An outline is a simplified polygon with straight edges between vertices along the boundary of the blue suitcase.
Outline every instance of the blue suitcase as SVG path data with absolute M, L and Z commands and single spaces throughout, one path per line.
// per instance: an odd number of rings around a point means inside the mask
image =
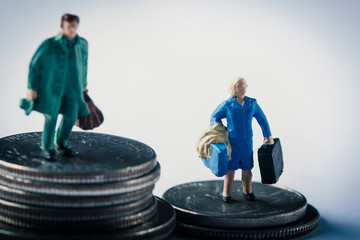
M 283 157 L 281 145 L 279 138 L 274 138 L 274 144 L 272 145 L 267 145 L 263 144 L 258 150 L 258 159 L 261 176 L 261 179 L 262 183 L 267 184 L 272 184 L 277 182 L 279 178 L 283 171 Z
M 213 173 L 216 177 L 221 177 L 227 174 L 228 164 L 229 161 L 227 151 L 225 144 L 221 143 L 214 143 L 212 144 L 211 145 L 211 157 L 207 159 L 203 158 L 201 158 L 205 166 L 209 168 Z

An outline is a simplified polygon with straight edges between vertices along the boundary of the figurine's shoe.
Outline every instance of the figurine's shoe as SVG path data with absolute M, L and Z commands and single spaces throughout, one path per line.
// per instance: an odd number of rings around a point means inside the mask
M 56 150 L 59 155 L 66 157 L 71 157 L 75 156 L 75 152 L 69 148 L 67 147 L 62 147 L 56 146 Z
M 48 150 L 42 149 L 41 153 L 41 157 L 45 158 L 47 160 L 53 160 L 55 155 L 55 151 L 54 149 Z
M 232 201 L 231 195 L 227 196 L 224 196 L 221 194 L 222 199 L 224 203 L 231 203 Z
M 243 193 L 243 196 L 245 200 L 250 201 L 255 201 L 255 196 L 253 192 L 249 194 L 247 194 Z

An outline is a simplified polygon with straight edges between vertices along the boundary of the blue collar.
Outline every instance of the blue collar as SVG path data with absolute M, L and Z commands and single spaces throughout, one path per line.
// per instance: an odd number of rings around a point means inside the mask
M 249 108 L 251 104 L 248 97 L 246 96 L 245 95 L 244 104 L 243 106 L 239 104 L 235 97 L 230 97 L 228 100 L 230 104 L 234 107 L 238 107 L 244 110 L 248 109 Z

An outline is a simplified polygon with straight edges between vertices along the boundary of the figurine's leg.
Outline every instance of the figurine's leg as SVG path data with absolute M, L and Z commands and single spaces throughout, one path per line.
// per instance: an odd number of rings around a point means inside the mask
M 56 145 L 59 147 L 66 147 L 69 138 L 73 127 L 77 119 L 77 118 L 76 114 L 72 115 L 68 115 L 70 116 L 65 115 L 64 114 L 58 130 L 56 134 Z
M 251 194 L 252 192 L 252 174 L 251 170 L 249 171 L 244 171 L 243 169 L 242 174 L 242 181 L 243 189 L 243 193 L 247 194 Z
M 42 149 L 49 151 L 49 150 L 53 150 L 54 146 L 54 137 L 56 124 L 57 120 L 57 116 L 51 116 L 47 114 L 44 114 L 45 119 L 44 132 L 43 130 L 41 144 Z
M 224 183 L 222 195 L 226 197 L 226 196 L 230 196 L 231 194 L 231 188 L 234 180 L 235 172 L 236 171 L 228 171 L 226 175 L 225 174 Z

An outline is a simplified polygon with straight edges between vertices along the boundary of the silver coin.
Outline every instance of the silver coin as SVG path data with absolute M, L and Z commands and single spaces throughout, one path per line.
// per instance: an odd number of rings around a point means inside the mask
M 232 203 L 224 203 L 220 196 L 223 185 L 223 181 L 203 181 L 201 182 L 193 182 L 179 185 L 169 189 L 165 192 L 163 197 L 175 208 L 177 216 L 177 220 L 184 223 L 201 226 L 227 228 L 259 228 L 276 226 L 285 224 L 296 221 L 304 216 L 306 212 L 307 202 L 304 196 L 298 192 L 288 188 L 266 185 L 257 182 L 253 182 L 253 191 L 256 196 L 256 201 L 250 202 L 243 199 L 242 186 L 241 181 L 234 181 L 232 188 Z
M 54 161 L 47 161 L 40 156 L 41 151 L 40 147 L 41 135 L 41 132 L 25 133 L 6 137 L 0 139 L 0 175 L 10 175 L 17 178 L 56 183 L 85 184 L 102 183 L 118 181 L 136 178 L 149 172 L 156 166 L 156 154 L 152 148 L 138 141 L 122 137 L 104 134 L 87 132 L 72 132 L 68 145 L 78 154 L 71 158 L 66 158 L 56 155 Z
M 5 223 L 20 227 L 32 229 L 43 230 L 47 231 L 54 230 L 60 230 L 64 232 L 95 232 L 107 230 L 122 229 L 140 224 L 145 222 L 149 220 L 156 214 L 157 204 L 156 198 L 152 197 L 151 204 L 141 211 L 118 217 L 114 216 L 113 218 L 89 220 L 81 220 L 73 218 L 69 215 L 69 220 L 52 220 L 40 218 L 35 218 L 33 214 L 28 216 L 27 217 L 26 213 L 14 215 L 12 211 L 7 213 L 4 212 L 0 213 L 0 220 Z
M 149 194 L 142 199 L 137 201 L 125 204 L 115 205 L 108 207 L 86 208 L 55 208 L 31 206 L 32 205 L 17 204 L 3 200 L 0 200 L 0 215 L 32 220 L 33 219 L 44 221 L 67 221 L 71 222 L 105 220 L 115 218 L 125 218 L 134 213 L 138 213 L 147 208 L 150 204 L 154 202 L 153 195 Z
M 290 239 L 302 236 L 307 234 L 317 228 L 320 222 L 320 216 L 317 210 L 313 206 L 309 204 L 307 208 L 306 213 L 303 217 L 296 221 L 285 225 L 277 226 L 269 228 L 253 229 L 231 229 L 211 227 L 198 226 L 184 223 L 180 222 L 177 222 L 176 227 L 176 231 L 178 234 L 178 236 L 189 236 L 194 238 L 205 239 L 223 240 L 232 239 L 258 239 L 256 240 L 265 239 Z
M 148 240 L 160 240 L 169 239 L 175 227 L 175 212 L 171 205 L 162 199 L 157 198 L 157 207 L 155 215 L 152 218 L 145 222 L 136 226 L 114 231 L 109 231 L 91 232 L 85 231 L 78 233 L 67 233 L 63 231 L 55 230 L 50 231 L 38 230 L 33 230 L 26 228 L 17 227 L 0 222 L 0 239 L 37 240 L 61 240 L 65 239 L 70 240 L 141 240 L 145 239 Z
M 64 196 L 44 194 L 38 194 L 12 188 L 6 186 L 0 185 L 0 199 L 1 199 L 15 203 L 45 207 L 79 208 L 103 207 L 129 203 L 143 199 L 147 195 L 151 194 L 154 188 L 154 184 L 146 188 L 131 192 L 121 194 L 113 195 L 86 197 L 88 196 Z
M 91 184 L 72 184 L 50 183 L 34 180 L 30 180 L 12 176 L 10 175 L 0 175 L 0 184 L 8 187 L 29 192 L 41 194 L 55 195 L 66 196 L 98 196 L 113 195 L 127 193 L 132 192 L 146 188 L 154 185 L 158 180 L 160 176 L 160 165 L 161 164 L 157 163 L 156 167 L 150 172 L 135 179 L 131 179 L 122 181 L 105 183 Z

